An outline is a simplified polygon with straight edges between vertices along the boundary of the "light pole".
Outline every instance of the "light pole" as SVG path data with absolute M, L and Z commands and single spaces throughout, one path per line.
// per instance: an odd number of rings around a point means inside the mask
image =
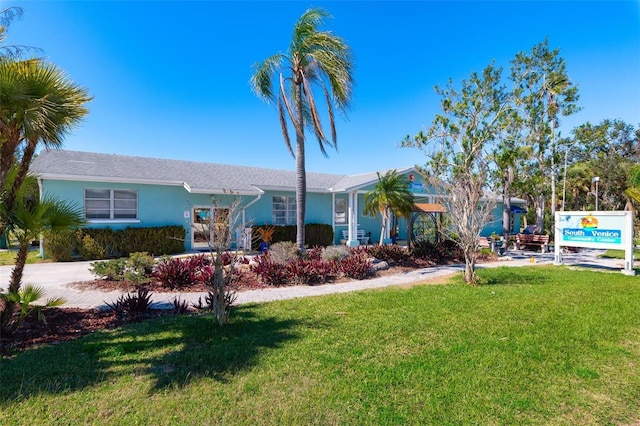
M 598 183 L 600 179 L 600 177 L 598 176 L 592 178 L 592 183 L 595 183 L 595 211 L 598 211 Z

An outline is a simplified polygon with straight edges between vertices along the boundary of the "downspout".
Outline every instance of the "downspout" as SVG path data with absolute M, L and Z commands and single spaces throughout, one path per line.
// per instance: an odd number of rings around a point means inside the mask
M 40 233 L 39 246 L 39 254 L 41 259 L 45 259 L 44 246 L 44 237 L 43 233 Z M 40 202 L 42 202 L 43 198 L 43 191 L 42 180 L 40 176 L 38 176 L 37 179 L 37 183 L 39 191 Z

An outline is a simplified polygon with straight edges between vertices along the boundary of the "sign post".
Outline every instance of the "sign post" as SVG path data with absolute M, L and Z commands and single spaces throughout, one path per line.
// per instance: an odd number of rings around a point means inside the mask
M 555 239 L 554 264 L 562 264 L 561 246 L 607 249 L 617 249 L 625 251 L 625 259 L 624 268 L 621 272 L 627 275 L 635 275 L 633 252 L 634 243 L 633 226 L 633 213 L 629 211 L 597 211 L 593 212 L 577 211 L 555 212 Z

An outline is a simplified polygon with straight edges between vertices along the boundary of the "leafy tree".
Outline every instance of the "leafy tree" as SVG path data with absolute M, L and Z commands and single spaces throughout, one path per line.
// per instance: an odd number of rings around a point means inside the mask
M 463 250 L 465 259 L 465 271 L 464 278 L 467 283 L 472 284 L 476 282 L 475 272 L 478 238 L 484 226 L 492 220 L 495 203 L 495 197 L 487 195 L 491 167 L 485 151 L 489 149 L 496 139 L 500 130 L 500 117 L 508 106 L 504 88 L 500 86 L 501 70 L 492 64 L 484 69 L 483 74 L 472 73 L 469 79 L 462 81 L 462 87 L 459 91 L 454 88 L 451 80 L 447 88 L 436 87 L 436 92 L 442 97 L 441 102 L 442 113 L 437 115 L 427 133 L 420 132 L 411 140 L 408 135 L 403 142 L 404 146 L 418 147 L 424 151 L 428 158 L 426 168 L 427 178 L 436 189 L 447 196 L 443 199 L 449 210 L 452 225 L 459 238 L 458 242 Z
M 559 117 L 573 114 L 579 110 L 576 103 L 579 99 L 578 88 L 570 82 L 564 59 L 560 55 L 560 49 L 550 50 L 548 39 L 532 47 L 531 52 L 519 52 L 512 62 L 511 78 L 515 85 L 514 94 L 516 107 L 520 108 L 526 144 L 530 153 L 523 176 L 526 181 L 526 191 L 536 210 L 536 224 L 542 230 L 544 226 L 544 215 L 547 197 L 551 196 L 551 213 L 555 212 L 557 200 L 556 193 L 557 167 L 556 132 L 559 122 Z
M 596 125 L 588 122 L 575 128 L 572 133 L 572 137 L 562 141 L 564 145 L 572 147 L 569 152 L 565 147 L 567 155 L 567 184 L 570 189 L 580 188 L 578 192 L 574 191 L 569 192 L 569 200 L 574 209 L 595 208 L 595 188 L 591 187 L 591 179 L 596 176 L 600 176 L 598 196 L 600 200 L 600 205 L 603 210 L 621 210 L 629 203 L 625 191 L 628 187 L 628 179 L 632 167 L 640 162 L 640 150 L 638 136 L 640 130 L 620 120 L 611 120 L 607 119 Z
M 41 200 L 37 197 L 23 196 L 23 192 L 19 192 L 16 200 L 9 211 L 3 204 L 0 211 L 8 233 L 18 242 L 18 250 L 14 266 L 11 275 L 7 293 L 3 295 L 3 301 L 0 313 L 0 334 L 4 335 L 13 333 L 24 315 L 14 316 L 19 305 L 23 315 L 30 303 L 34 301 L 33 297 L 42 293 L 31 288 L 21 292 L 23 273 L 31 241 L 39 237 L 41 233 L 46 231 L 54 233 L 83 225 L 84 221 L 82 209 L 51 197 L 45 197 Z M 29 178 L 21 188 L 33 184 L 33 178 Z M 52 306 L 60 303 L 52 301 Z
M 313 131 L 318 141 L 321 152 L 326 156 L 326 146 L 337 148 L 337 142 L 334 118 L 334 106 L 343 113 L 350 103 L 353 83 L 352 74 L 353 63 L 351 50 L 343 40 L 327 31 L 320 31 L 318 27 L 328 15 L 326 11 L 319 9 L 309 9 L 299 19 L 294 26 L 293 37 L 286 53 L 278 53 L 255 65 L 254 72 L 250 82 L 255 93 L 268 102 L 276 103 L 285 144 L 296 161 L 296 188 L 297 228 L 296 243 L 299 250 L 303 250 L 305 242 L 304 230 L 306 207 L 305 128 Z M 322 126 L 320 112 L 315 99 L 314 88 L 322 90 L 327 107 L 331 134 L 329 139 Z M 287 119 L 292 123 L 295 132 L 296 140 L 295 152 L 290 141 Z
M 61 146 L 65 135 L 81 121 L 88 111 L 86 105 L 91 99 L 86 90 L 72 82 L 63 71 L 52 64 L 35 60 L 24 61 L 7 58 L 0 58 L 0 186 L 3 190 L 1 197 L 7 211 L 11 211 L 19 189 L 28 173 L 31 161 L 38 147 L 57 148 Z M 11 186 L 7 184 L 8 172 L 17 165 L 17 172 Z M 0 222 L 0 236 L 4 233 L 5 224 Z
M 372 190 L 365 195 L 364 214 L 375 217 L 379 213 L 382 218 L 382 225 L 379 245 L 382 245 L 385 237 L 388 233 L 389 219 L 390 213 L 400 217 L 409 217 L 413 209 L 414 203 L 413 193 L 409 189 L 409 182 L 405 175 L 400 174 L 395 170 L 389 170 L 383 175 L 377 172 L 378 181 Z

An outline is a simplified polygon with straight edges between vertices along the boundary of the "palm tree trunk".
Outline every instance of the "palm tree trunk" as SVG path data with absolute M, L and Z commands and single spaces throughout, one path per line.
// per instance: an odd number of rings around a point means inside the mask
M 8 290 L 11 292 L 18 292 L 21 286 L 23 274 L 23 271 L 25 266 L 28 252 L 29 245 L 27 241 L 26 243 L 21 243 L 15 260 L 15 264 L 11 274 L 11 278 Z
M 296 134 L 296 223 L 297 227 L 296 238 L 296 243 L 298 251 L 304 251 L 305 245 L 305 226 L 306 204 L 306 179 L 305 156 L 304 115 L 301 83 L 296 85 L 297 107 L 297 112 L 298 124 Z
M 14 267 L 12 271 L 8 292 L 11 293 L 15 293 L 19 292 L 21 286 L 23 273 L 28 253 L 29 243 L 21 243 L 17 254 Z M 4 302 L 4 308 L 0 313 L 0 337 L 7 335 L 11 335 L 15 330 L 17 322 L 13 321 L 14 311 L 15 313 L 16 303 L 12 301 L 6 300 Z

